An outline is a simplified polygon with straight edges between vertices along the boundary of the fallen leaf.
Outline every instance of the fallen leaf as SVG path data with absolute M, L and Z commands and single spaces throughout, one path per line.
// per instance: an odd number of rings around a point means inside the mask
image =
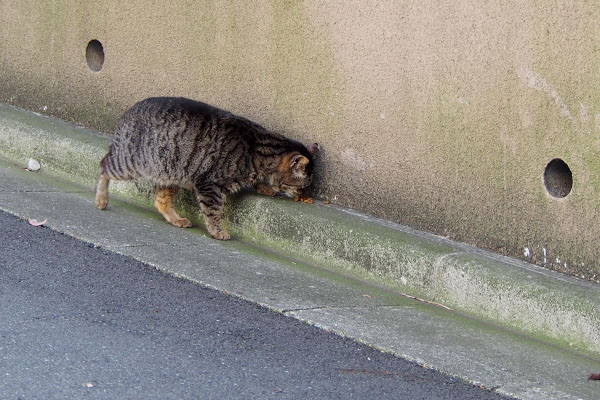
M 30 218 L 29 217 L 28 221 L 30 225 L 35 226 L 40 226 L 44 225 L 47 221 L 47 218 L 40 222 L 34 219 Z
M 330 204 L 330 202 L 328 201 L 323 201 L 323 204 Z
M 600 380 L 600 373 L 592 373 L 588 378 L 588 380 Z

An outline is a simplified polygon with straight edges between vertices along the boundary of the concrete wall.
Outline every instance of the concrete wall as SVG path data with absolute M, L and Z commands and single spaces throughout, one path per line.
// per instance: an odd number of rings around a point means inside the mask
M 600 160 L 600 7 L 588 1 L 403 1 L 373 2 L 339 0 L 319 1 L 99 1 L 12 0 L 0 2 L 0 100 L 111 132 L 120 113 L 134 102 L 150 95 L 183 95 L 215 104 L 306 142 L 318 141 L 323 148 L 314 195 L 338 204 L 594 280 L 600 280 L 599 248 Z M 572 189 L 565 198 L 550 196 L 542 179 L 547 164 L 556 157 L 565 161 L 572 174 Z M 94 73 L 86 62 L 86 47 L 93 38 L 102 43 L 105 63 Z M 563 185 L 564 176 L 557 173 L 548 177 Z

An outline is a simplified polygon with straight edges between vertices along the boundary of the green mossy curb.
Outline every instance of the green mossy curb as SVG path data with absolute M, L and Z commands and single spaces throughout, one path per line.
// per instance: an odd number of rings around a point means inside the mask
M 226 206 L 227 224 L 234 237 L 253 242 L 270 250 L 360 279 L 367 279 L 391 290 L 444 305 L 458 312 L 549 340 L 578 350 L 600 354 L 600 286 L 590 282 L 577 280 L 536 266 L 479 250 L 432 235 L 331 205 L 297 203 L 287 199 L 267 198 L 244 193 L 231 199 Z M 93 190 L 98 164 L 108 148 L 109 137 L 100 133 L 6 105 L 0 105 L 0 155 L 25 168 L 30 157 L 38 160 L 44 169 L 53 174 Z M 109 193 L 150 206 L 153 188 L 146 182 L 113 182 Z M 196 205 L 190 193 L 183 192 L 178 198 L 178 206 L 195 221 L 199 221 Z

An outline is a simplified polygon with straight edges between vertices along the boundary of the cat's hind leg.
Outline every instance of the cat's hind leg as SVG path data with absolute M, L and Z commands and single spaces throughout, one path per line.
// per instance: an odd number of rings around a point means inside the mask
M 164 187 L 156 186 L 154 204 L 158 211 L 168 222 L 177 227 L 187 228 L 192 226 L 191 222 L 187 219 L 179 216 L 173 207 L 173 198 L 177 192 L 177 188 L 171 187 Z

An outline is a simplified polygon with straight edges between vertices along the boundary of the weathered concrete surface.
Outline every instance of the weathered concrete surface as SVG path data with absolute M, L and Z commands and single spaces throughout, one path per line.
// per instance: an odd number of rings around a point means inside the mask
M 226 210 L 227 224 L 235 239 L 258 244 L 274 253 L 317 266 L 326 275 L 333 271 L 351 281 L 369 281 L 385 290 L 442 304 L 461 314 L 508 327 L 565 347 L 600 355 L 600 286 L 592 282 L 579 280 L 527 263 L 486 252 L 436 236 L 358 213 L 349 209 L 318 203 L 310 205 L 289 200 L 242 194 L 229 201 Z M 44 171 L 93 190 L 98 163 L 108 148 L 109 136 L 8 106 L 0 104 L 0 154 L 13 160 L 17 166 L 25 166 L 30 156 L 39 160 Z M 111 182 L 110 193 L 150 207 L 152 193 L 149 183 Z M 196 204 L 190 193 L 182 192 L 177 200 L 183 214 L 202 225 Z M 158 241 L 153 232 L 139 231 L 138 241 L 149 244 Z M 97 238 L 91 229 L 86 239 L 101 242 L 105 229 L 99 229 Z M 121 205 L 112 205 L 106 214 L 114 212 Z M 152 220 L 162 220 L 158 213 L 152 213 Z
M 342 0 L 322 2 L 281 1 L 229 2 L 214 0 L 199 2 L 162 1 L 149 6 L 143 0 L 100 2 L 29 0 L 0 3 L 0 100 L 111 132 L 122 110 L 149 95 L 184 95 L 223 107 L 301 140 L 323 145 L 314 195 L 338 204 L 585 278 L 600 280 L 598 205 L 600 185 L 600 58 L 596 56 L 600 10 L 594 3 L 454 1 L 415 2 L 407 0 L 370 5 Z M 547 194 L 542 178 L 545 166 L 554 158 L 564 159 L 573 173 L 573 188 L 568 196 L 559 200 Z M 93 38 L 102 42 L 105 58 L 100 72 L 91 71 L 86 60 L 86 46 Z
M 0 209 L 25 218 L 48 219 L 46 226 L 101 247 L 136 258 L 160 269 L 262 305 L 279 312 L 362 342 L 498 392 L 522 399 L 597 399 L 598 384 L 586 380 L 590 372 L 600 370 L 600 359 L 597 354 L 575 352 L 572 347 L 567 350 L 465 317 L 455 312 L 411 299 L 398 293 L 347 276 L 346 271 L 329 269 L 275 254 L 259 242 L 242 242 L 236 234 L 231 242 L 220 242 L 212 239 L 201 229 L 177 229 L 164 222 L 160 216 L 151 209 L 114 199 L 106 212 L 95 210 L 92 190 L 88 188 L 55 178 L 48 174 L 45 167 L 38 173 L 28 172 L 0 158 Z

